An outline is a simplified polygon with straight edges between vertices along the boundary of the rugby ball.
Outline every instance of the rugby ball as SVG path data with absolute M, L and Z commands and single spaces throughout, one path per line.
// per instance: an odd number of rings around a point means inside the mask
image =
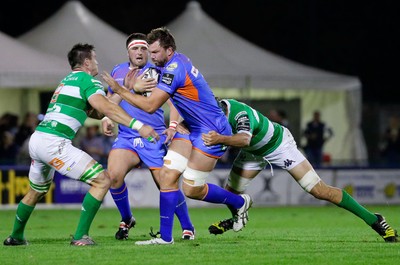
M 157 69 L 150 67 L 144 70 L 144 74 L 142 79 L 144 79 L 155 78 L 157 81 L 158 82 L 159 77 L 159 73 Z M 151 92 L 143 92 L 142 95 L 147 97 L 150 96 Z

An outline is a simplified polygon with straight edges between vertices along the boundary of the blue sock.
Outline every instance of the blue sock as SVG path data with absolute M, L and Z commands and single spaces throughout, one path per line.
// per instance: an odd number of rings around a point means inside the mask
M 173 237 L 172 237 L 174 218 L 174 214 L 178 201 L 180 190 L 175 190 L 173 191 L 160 191 L 160 200 L 159 204 L 160 208 L 160 230 L 161 238 L 165 241 L 170 242 Z
M 192 230 L 192 232 L 194 228 L 189 216 L 188 209 L 186 202 L 185 197 L 182 191 L 180 190 L 179 189 L 178 197 L 178 201 L 176 206 L 175 213 L 181 225 L 183 231 L 184 230 Z
M 129 222 L 132 216 L 132 213 L 130 207 L 128 192 L 127 186 L 126 185 L 124 181 L 122 185 L 120 188 L 114 189 L 110 188 L 110 192 L 113 199 L 121 215 L 121 217 L 122 221 L 130 223 Z
M 206 183 L 207 186 L 208 184 L 208 191 L 206 195 L 203 200 L 204 201 L 212 203 L 221 204 L 225 204 L 229 206 L 231 206 L 237 209 L 238 209 L 243 206 L 244 202 L 244 199 L 239 195 L 237 195 L 222 188 L 216 185 L 210 183 Z

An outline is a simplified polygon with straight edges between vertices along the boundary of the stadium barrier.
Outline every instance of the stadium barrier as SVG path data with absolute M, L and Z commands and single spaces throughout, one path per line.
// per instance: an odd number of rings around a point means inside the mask
M 344 189 L 362 204 L 400 204 L 400 170 L 392 169 L 321 169 L 317 171 L 321 178 L 328 184 Z M 247 191 L 253 198 L 254 206 L 311 205 L 327 205 L 327 202 L 317 200 L 303 190 L 291 177 L 286 171 L 275 169 L 272 175 L 270 170 L 263 170 L 250 184 Z M 159 201 L 158 191 L 148 170 L 144 169 L 135 169 L 129 173 L 125 180 L 129 191 L 129 197 L 132 207 L 158 207 Z M 1 206 L 17 204 L 29 189 L 28 167 L 0 167 L 0 208 L 6 208 Z M 51 190 L 40 203 L 48 205 L 80 204 L 89 188 L 86 184 L 56 174 Z M 223 186 L 229 173 L 229 169 L 215 169 L 211 174 L 208 180 L 212 183 Z M 211 204 L 195 200 L 187 199 L 188 207 L 211 207 Z M 103 202 L 103 207 L 116 207 L 108 192 Z

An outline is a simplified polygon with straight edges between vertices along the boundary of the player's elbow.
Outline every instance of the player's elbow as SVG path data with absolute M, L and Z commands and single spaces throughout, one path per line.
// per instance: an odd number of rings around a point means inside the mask
M 151 105 L 147 105 L 149 106 L 145 106 L 147 107 L 143 109 L 144 111 L 150 114 L 151 114 L 155 113 L 158 108 L 155 107 Z

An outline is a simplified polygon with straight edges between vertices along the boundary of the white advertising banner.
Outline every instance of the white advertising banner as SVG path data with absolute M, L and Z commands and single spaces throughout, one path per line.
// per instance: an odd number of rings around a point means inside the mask
M 129 200 L 132 208 L 141 207 L 159 207 L 159 191 L 156 186 L 151 175 L 150 171 L 146 169 L 135 169 L 127 173 L 129 174 L 125 177 L 125 181 L 129 194 Z M 108 192 L 103 202 L 103 206 L 108 207 L 116 207 L 114 202 L 109 192 Z
M 338 170 L 336 178 L 336 186 L 340 188 L 344 189 L 360 203 L 363 204 L 400 204 L 400 170 L 391 169 L 373 170 L 358 170 Z
M 351 195 L 362 204 L 400 204 L 400 170 L 335 170 L 317 170 L 318 174 L 324 182 L 330 185 L 345 189 Z M 288 172 L 279 169 L 275 169 L 272 175 L 270 170 L 264 170 L 249 184 L 246 193 L 250 194 L 253 200 L 254 207 L 261 206 L 304 205 L 326 205 L 330 203 L 316 199 L 301 188 Z M 129 192 L 129 199 L 132 207 L 159 207 L 159 192 L 153 180 L 149 171 L 145 169 L 135 169 L 130 172 L 125 179 Z M 208 182 L 223 187 L 230 171 L 229 169 L 214 169 L 208 178 Z M 187 203 L 189 207 L 212 207 L 221 206 L 187 198 Z M 115 207 L 115 205 L 109 192 L 105 198 L 103 205 L 107 207 Z

